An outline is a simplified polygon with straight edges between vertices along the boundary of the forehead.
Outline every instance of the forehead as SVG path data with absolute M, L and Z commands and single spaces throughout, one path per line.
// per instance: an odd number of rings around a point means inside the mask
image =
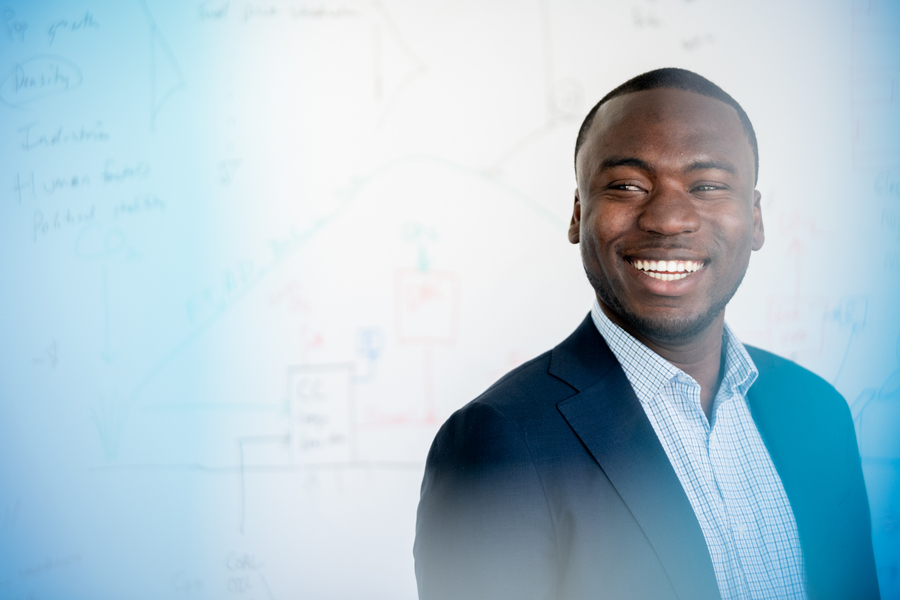
M 636 157 L 646 161 L 679 162 L 689 163 L 698 160 L 725 160 L 735 165 L 742 174 L 752 178 L 754 160 L 749 141 L 736 110 L 725 102 L 690 91 L 661 88 L 625 94 L 609 100 L 598 109 L 578 157 L 579 175 L 592 170 L 605 159 L 612 157 L 621 158 Z

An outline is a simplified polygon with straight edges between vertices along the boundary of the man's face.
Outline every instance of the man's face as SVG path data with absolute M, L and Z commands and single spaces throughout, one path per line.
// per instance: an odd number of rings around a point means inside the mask
M 754 190 L 754 155 L 735 109 L 719 100 L 691 92 L 673 89 L 657 89 L 623 95 L 610 100 L 599 109 L 577 159 L 577 187 L 569 240 L 580 244 L 584 268 L 608 316 L 634 334 L 658 342 L 679 342 L 704 333 L 715 320 L 724 318 L 724 308 L 739 286 L 747 267 L 751 250 L 760 249 L 764 239 L 759 193 Z

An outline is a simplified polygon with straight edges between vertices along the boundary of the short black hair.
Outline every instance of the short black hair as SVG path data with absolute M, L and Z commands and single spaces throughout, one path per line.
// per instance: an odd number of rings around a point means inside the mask
M 587 114 L 578 132 L 575 149 L 575 157 L 576 171 L 578 153 L 586 138 L 598 109 L 606 102 L 616 97 L 634 92 L 664 88 L 686 90 L 717 99 L 733 107 L 737 112 L 749 141 L 754 157 L 754 183 L 758 180 L 759 164 L 759 155 L 756 135 L 749 117 L 737 101 L 717 85 L 699 74 L 681 68 L 661 68 L 641 74 L 618 86 L 603 97 Z

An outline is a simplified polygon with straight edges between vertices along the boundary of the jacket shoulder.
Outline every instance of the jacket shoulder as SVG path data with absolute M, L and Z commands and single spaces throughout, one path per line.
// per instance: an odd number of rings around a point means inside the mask
M 551 355 L 548 351 L 508 372 L 481 394 L 451 414 L 438 431 L 428 457 L 429 467 L 444 462 L 450 458 L 465 461 L 467 470 L 476 468 L 474 463 L 485 465 L 505 463 L 515 455 L 519 461 L 530 462 L 528 445 L 529 431 L 548 420 L 549 412 L 557 413 L 556 404 L 575 393 L 572 387 L 548 373 Z
M 795 380 L 806 385 L 814 385 L 837 392 L 831 385 L 821 377 L 793 361 L 773 353 L 751 345 L 745 344 L 746 349 L 756 365 L 760 373 L 760 378 L 769 376 L 782 378 L 786 380 Z
M 551 361 L 552 351 L 548 351 L 517 367 L 506 374 L 468 404 L 486 404 L 505 414 L 518 412 L 516 409 L 540 400 L 551 401 L 554 405 L 577 391 L 570 385 L 550 374 L 549 369 Z
M 790 360 L 753 346 L 744 345 L 760 373 L 758 379 L 751 388 L 751 394 L 761 401 L 778 401 L 782 409 L 790 410 L 791 406 L 802 412 L 815 411 L 814 413 L 843 421 L 851 419 L 849 407 L 843 396 L 828 382 L 818 375 Z

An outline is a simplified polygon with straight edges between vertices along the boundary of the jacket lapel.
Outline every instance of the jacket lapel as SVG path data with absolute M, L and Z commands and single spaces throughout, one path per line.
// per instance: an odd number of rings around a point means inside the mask
M 718 586 L 703 534 L 689 501 L 648 419 L 623 371 L 588 316 L 574 334 L 553 350 L 550 373 L 572 385 L 579 393 L 559 403 L 558 408 L 570 426 L 587 448 L 631 511 L 652 544 L 679 597 L 692 599 L 719 598 Z

